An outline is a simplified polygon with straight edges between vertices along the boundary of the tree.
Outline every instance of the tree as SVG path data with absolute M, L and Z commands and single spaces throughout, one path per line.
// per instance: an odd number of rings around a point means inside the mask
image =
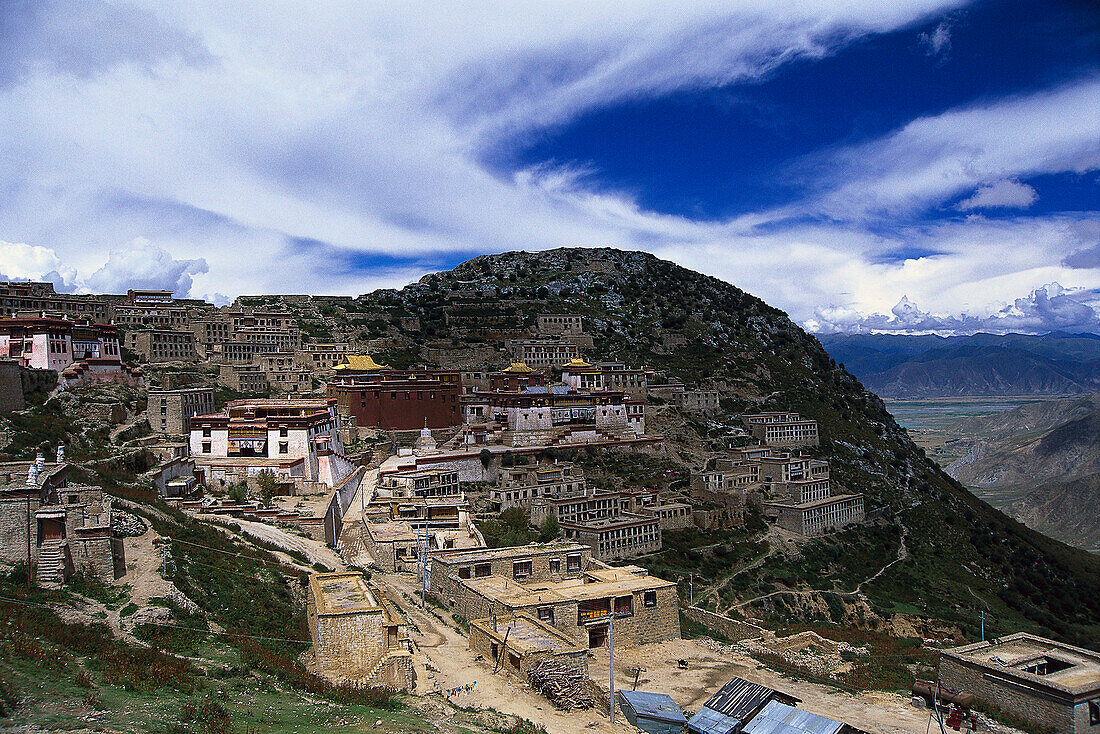
M 540 542 L 548 542 L 557 538 L 560 531 L 558 519 L 554 513 L 550 511 L 540 528 Z
M 277 487 L 274 473 L 268 469 L 263 469 L 257 476 L 257 482 L 260 492 L 261 499 L 264 507 L 270 507 Z

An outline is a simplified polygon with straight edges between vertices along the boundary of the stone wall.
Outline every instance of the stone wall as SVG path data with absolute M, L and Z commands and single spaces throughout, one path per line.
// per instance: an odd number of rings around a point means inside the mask
M 116 578 L 115 556 L 111 538 L 108 534 L 97 535 L 90 537 L 69 536 L 68 541 L 73 566 L 75 571 L 109 582 Z
M 352 680 L 368 678 L 383 656 L 383 635 L 382 612 L 380 608 L 376 611 L 327 615 L 318 615 L 312 600 L 307 608 L 311 632 L 313 637 L 315 658 L 319 669 L 329 677 Z
M 939 679 L 942 685 L 973 693 L 978 702 L 994 705 L 1002 711 L 1043 727 L 1053 728 L 1058 734 L 1070 734 L 1085 731 L 1085 726 L 1075 726 L 1073 705 L 1067 693 L 1064 699 L 1047 692 L 1032 688 L 1024 681 L 1019 684 L 993 679 L 979 667 L 941 654 Z M 1086 710 L 1083 723 L 1087 726 L 1087 707 L 1080 707 Z
M 0 365 L 0 414 L 17 410 L 21 410 L 25 405 L 19 364 L 15 361 L 1 360 Z
M 748 622 L 736 620 L 693 606 L 684 607 L 684 614 L 693 621 L 714 630 L 730 640 L 735 641 L 757 638 L 766 635 L 766 630 Z
M 27 562 L 29 553 L 32 564 L 37 555 L 37 525 L 34 519 L 34 513 L 40 508 L 40 498 L 33 492 L 28 503 L 27 495 L 0 499 L 0 560 L 9 563 Z

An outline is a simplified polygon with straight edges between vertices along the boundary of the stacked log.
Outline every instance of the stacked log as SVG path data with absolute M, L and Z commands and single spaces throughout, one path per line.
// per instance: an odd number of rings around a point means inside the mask
M 530 671 L 528 677 L 533 688 L 548 699 L 557 708 L 567 711 L 591 708 L 595 703 L 594 697 L 586 684 L 587 676 L 564 663 L 546 660 L 533 667 Z

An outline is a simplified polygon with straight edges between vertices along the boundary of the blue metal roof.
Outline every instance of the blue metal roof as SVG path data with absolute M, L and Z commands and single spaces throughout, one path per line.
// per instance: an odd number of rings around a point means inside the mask
M 682 724 L 688 721 L 679 707 L 671 697 L 666 694 L 635 691 L 622 691 L 618 691 L 620 696 L 634 711 L 639 716 L 673 723 Z
M 698 734 L 733 734 L 741 724 L 737 719 L 704 706 L 699 712 L 692 717 L 688 723 L 688 731 Z
M 777 701 L 771 701 L 750 721 L 744 727 L 745 734 L 837 734 L 844 725 L 839 722 L 786 705 Z

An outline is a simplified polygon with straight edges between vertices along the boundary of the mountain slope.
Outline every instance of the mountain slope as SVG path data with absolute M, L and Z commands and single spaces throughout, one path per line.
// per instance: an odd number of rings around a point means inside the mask
M 478 257 L 447 272 L 429 275 L 406 289 L 381 291 L 360 297 L 356 309 L 417 318 L 435 341 L 453 348 L 483 346 L 488 338 L 461 332 L 446 324 L 445 311 L 465 298 L 487 308 L 516 309 L 527 324 L 540 312 L 580 313 L 595 342 L 587 356 L 655 366 L 691 384 L 719 389 L 727 423 L 742 410 L 793 409 L 818 419 L 824 440 L 817 453 L 833 461 L 833 480 L 842 487 L 866 493 L 868 507 L 896 524 L 890 540 L 870 528 L 853 535 L 887 544 L 868 556 L 867 545 L 833 546 L 826 564 L 808 556 L 801 565 L 769 559 L 754 571 L 744 594 L 815 584 L 836 585 L 818 573 L 827 564 L 834 578 L 858 579 L 865 568 L 896 551 L 898 533 L 903 531 L 908 555 L 862 588 L 883 614 L 901 605 L 976 634 L 980 610 L 992 612 L 1007 630 L 1028 629 L 1086 644 L 1100 638 L 1100 560 L 1036 533 L 977 499 L 926 457 L 888 413 L 882 401 L 832 360 L 816 339 L 795 325 L 785 314 L 729 284 L 641 253 L 599 249 L 564 249 L 533 253 L 510 253 Z M 383 360 L 430 361 L 432 354 L 414 347 L 381 353 Z M 688 447 L 671 444 L 672 455 L 687 467 L 697 462 Z M 705 436 L 709 426 L 699 424 L 696 430 Z M 815 553 L 822 545 L 807 544 Z
M 973 436 L 974 440 L 966 455 L 946 469 L 950 474 L 1014 517 L 1052 536 L 1083 547 L 1100 549 L 1100 522 L 1095 509 L 1100 498 L 1100 398 L 1100 394 L 1074 400 L 1048 401 L 1026 406 L 992 416 L 964 421 L 952 429 L 956 434 Z
M 1100 388 L 1100 339 L 1094 335 L 1068 335 L 1054 333 L 1040 336 L 1014 334 L 1002 335 L 979 334 L 963 337 L 884 335 L 835 335 L 822 338 L 831 355 L 860 378 L 866 386 L 885 397 L 903 399 L 973 395 L 1059 395 L 1094 392 Z

